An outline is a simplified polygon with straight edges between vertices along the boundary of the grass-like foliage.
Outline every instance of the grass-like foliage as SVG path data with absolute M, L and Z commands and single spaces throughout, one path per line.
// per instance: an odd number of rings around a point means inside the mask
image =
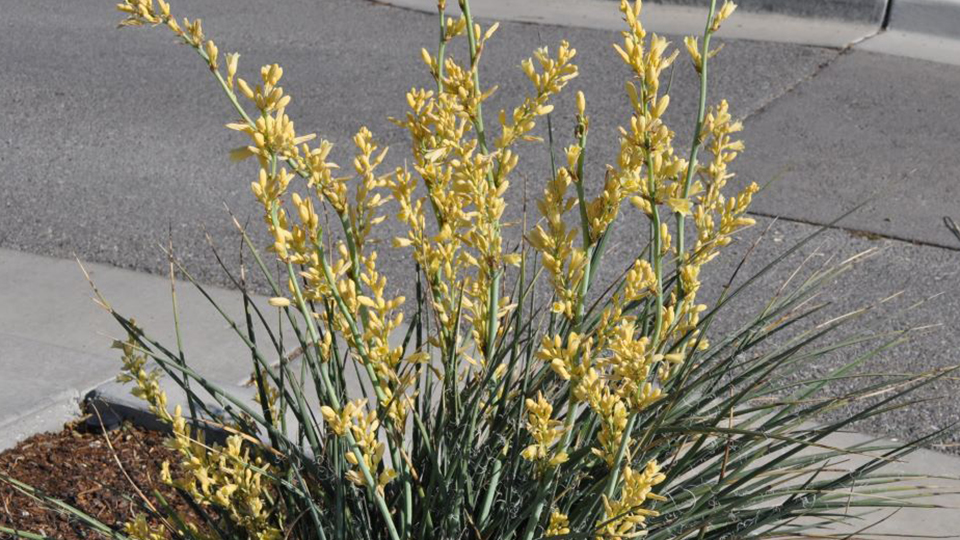
M 816 272 L 775 296 L 737 329 L 716 335 L 709 330 L 726 306 L 773 266 L 726 290 L 713 306 L 697 301 L 706 267 L 751 220 L 746 214 L 757 185 L 725 194 L 741 128 L 724 101 L 708 107 L 706 95 L 712 36 L 736 6 L 712 1 L 703 37 L 684 40 L 690 66 L 700 77 L 699 104 L 691 146 L 675 151 L 673 131 L 661 120 L 670 103 L 660 78 L 678 57 L 665 39 L 644 31 L 639 4 L 620 3 L 626 29 L 615 49 L 627 68 L 626 92 L 632 108 L 621 129 L 619 155 L 595 190 L 584 189 L 590 125 L 586 98 L 577 94 L 576 137 L 558 156 L 538 201 L 539 216 L 515 252 L 504 248 L 505 197 L 524 142 L 536 140 L 533 129 L 554 108 L 550 101 L 578 74 L 570 44 L 540 49 L 521 65 L 533 88 L 513 111 L 501 111 L 493 130 L 481 110 L 494 88 L 482 86 L 478 69 L 485 45 L 497 29 L 473 22 L 467 0 L 460 0 L 461 17 L 449 19 L 440 0 L 438 46 L 421 52 L 432 83 L 407 93 L 408 111 L 393 121 L 411 136 L 408 168 L 380 171 L 385 154 L 365 127 L 354 136 L 353 173 L 340 177 L 329 141 L 295 132 L 277 64 L 262 67 L 256 83 L 237 78 L 239 54 L 221 54 L 197 21 L 177 22 L 165 0 L 124 0 L 125 26 L 161 26 L 198 54 L 237 111 L 230 127 L 246 138 L 232 156 L 259 168 L 251 188 L 274 244 L 259 247 L 237 223 L 249 257 L 270 284 L 284 330 L 244 292 L 245 320 L 227 320 L 251 352 L 256 404 L 230 394 L 193 369 L 177 347 L 165 347 L 103 302 L 127 332 L 122 376 L 172 430 L 172 443 L 182 457 L 182 472 L 158 471 L 202 517 L 191 521 L 153 504 L 123 531 L 95 530 L 120 539 L 314 538 L 335 540 L 601 538 L 765 538 L 825 534 L 838 522 L 866 526 L 864 511 L 911 505 L 922 492 L 881 471 L 884 465 L 910 452 L 916 443 L 835 448 L 828 437 L 860 419 L 902 406 L 902 396 L 933 379 L 924 375 L 878 379 L 839 395 L 830 389 L 872 355 L 905 336 L 856 336 L 826 345 L 822 339 L 850 318 L 814 325 L 799 325 L 818 310 L 806 301 L 853 261 Z M 640 210 L 649 241 L 638 243 L 634 263 L 611 286 L 596 286 L 612 225 L 628 202 Z M 396 217 L 394 248 L 407 250 L 420 277 L 408 299 L 393 296 L 377 266 L 372 233 L 389 217 Z M 209 394 L 225 411 L 226 445 L 206 444 L 194 421 L 210 406 L 198 393 Z M 811 361 L 854 345 L 861 351 L 843 366 L 817 378 L 798 376 Z M 187 391 L 190 411 L 169 406 L 158 380 L 164 371 Z M 873 407 L 837 422 L 820 416 L 866 396 L 883 396 Z M 470 57 L 461 64 L 444 52 L 452 40 L 465 40 Z M 323 206 L 339 230 L 323 230 Z M 271 270 L 278 262 L 285 271 L 279 280 Z

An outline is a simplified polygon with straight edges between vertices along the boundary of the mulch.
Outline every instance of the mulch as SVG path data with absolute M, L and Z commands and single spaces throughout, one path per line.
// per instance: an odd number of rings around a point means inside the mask
M 82 421 L 66 425 L 61 432 L 38 434 L 0 454 L 0 472 L 64 501 L 110 526 L 119 527 L 143 513 L 144 503 L 130 481 L 158 507 L 162 507 L 153 495 L 157 490 L 180 515 L 191 516 L 190 512 L 171 488 L 161 483 L 158 476 L 163 461 L 169 461 L 174 472 L 179 461 L 177 455 L 163 444 L 164 435 L 125 425 L 105 434 L 100 427 L 89 427 Z M 7 483 L 0 481 L 0 525 L 60 539 L 72 540 L 101 537 L 75 519 L 45 508 L 43 504 L 21 493 Z M 0 539 L 11 538 L 0 532 Z

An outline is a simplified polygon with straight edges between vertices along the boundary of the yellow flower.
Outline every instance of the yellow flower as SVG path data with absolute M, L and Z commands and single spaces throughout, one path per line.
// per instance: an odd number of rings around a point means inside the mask
M 212 71 L 216 71 L 218 66 L 218 61 L 219 51 L 217 47 L 212 40 L 205 41 L 204 50 L 207 56 L 208 64 Z
M 721 23 L 725 20 L 730 17 L 737 7 L 735 3 L 729 0 L 725 0 L 722 6 L 715 15 L 710 28 L 711 32 L 715 32 L 719 30 Z
M 702 71 L 703 64 L 703 60 L 698 41 L 698 38 L 691 36 L 686 36 L 684 40 L 685 47 L 694 65 L 695 69 L 698 73 Z
M 595 537 L 599 539 L 610 540 L 623 540 L 636 537 L 645 534 L 644 525 L 647 517 L 655 517 L 660 513 L 642 507 L 648 499 L 659 500 L 665 500 L 651 492 L 653 487 L 666 479 L 665 475 L 660 472 L 660 467 L 655 460 L 651 460 L 641 472 L 634 471 L 631 467 L 623 467 L 623 485 L 618 500 L 611 500 L 603 495 L 603 502 L 605 510 L 605 519 L 599 520 L 597 524 L 599 528 Z
M 291 305 L 290 299 L 283 297 L 273 297 L 268 300 L 268 302 L 271 306 L 280 308 L 287 307 Z
M 543 467 L 556 467 L 567 460 L 567 455 L 565 451 L 554 451 L 554 447 L 564 435 L 565 429 L 560 421 L 552 419 L 553 407 L 540 391 L 536 399 L 526 399 L 526 405 L 528 412 L 527 430 L 535 442 L 524 449 L 521 454 L 526 460 L 538 462 Z
M 558 511 L 554 510 L 551 515 L 549 524 L 544 535 L 546 537 L 560 536 L 570 534 L 569 521 L 567 515 Z
M 239 53 L 228 53 L 226 56 L 227 74 L 225 78 L 228 88 L 233 90 L 234 86 L 234 81 L 238 67 L 238 63 L 240 55 Z

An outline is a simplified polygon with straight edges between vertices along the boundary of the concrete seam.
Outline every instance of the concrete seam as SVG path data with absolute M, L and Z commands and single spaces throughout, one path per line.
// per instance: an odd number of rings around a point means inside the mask
M 743 122 L 757 114 L 761 113 L 769 106 L 781 98 L 791 93 L 802 85 L 814 79 L 830 66 L 838 59 L 852 51 L 855 46 L 878 35 L 884 31 L 886 24 L 885 22 L 871 34 L 860 38 L 848 43 L 838 50 L 836 54 L 818 65 L 810 74 L 797 80 L 780 93 L 771 97 L 766 101 L 743 117 Z M 885 17 L 889 14 L 892 4 L 895 0 L 887 0 Z
M 854 46 L 876 36 L 884 31 L 881 27 L 873 34 L 850 44 L 841 49 L 833 56 L 820 64 L 808 75 L 798 80 L 780 93 L 772 97 L 744 116 L 742 121 L 746 122 L 751 118 L 764 112 L 777 101 L 793 92 L 802 85 L 812 81 L 839 59 L 854 50 Z M 902 242 L 918 246 L 938 248 L 953 251 L 960 251 L 959 247 L 883 233 L 879 233 L 835 225 L 831 226 L 804 219 L 787 217 L 769 213 L 750 211 L 750 215 L 767 218 L 773 218 L 794 223 L 825 227 L 836 230 L 841 230 L 851 234 L 866 234 L 875 235 L 880 239 Z M 895 0 L 888 0 L 887 9 L 889 10 Z
M 69 388 L 62 391 L 38 405 L 18 414 L 7 417 L 0 420 L 0 432 L 5 431 L 18 422 L 31 416 L 42 416 L 48 411 L 64 406 L 70 406 L 71 404 L 82 405 L 86 395 L 94 390 L 116 378 L 112 377 L 95 384 L 85 389 L 75 388 Z M 78 409 L 77 414 L 82 412 Z
M 69 405 L 73 402 L 77 402 L 82 401 L 82 392 L 75 388 L 68 388 L 45 400 L 39 404 L 31 408 L 16 414 L 0 419 L 0 432 L 5 431 L 23 420 L 32 416 L 43 416 L 45 412 L 65 405 Z
M 749 112 L 741 119 L 744 123 L 753 117 L 762 113 L 773 104 L 782 98 L 792 93 L 802 85 L 816 78 L 822 72 L 835 62 L 839 58 L 850 50 L 851 45 L 847 45 L 833 56 L 816 66 L 810 74 L 797 80 L 786 88 L 781 92 L 771 97 Z
M 936 248 L 960 252 L 960 247 L 951 246 L 929 241 L 919 240 L 883 233 L 879 233 L 851 227 L 846 227 L 838 225 L 829 225 L 799 218 L 788 217 L 766 212 L 752 211 L 748 211 L 749 215 L 793 223 L 822 227 L 833 230 L 843 231 L 853 235 L 875 236 L 877 240 L 887 240 L 905 243 L 917 246 Z

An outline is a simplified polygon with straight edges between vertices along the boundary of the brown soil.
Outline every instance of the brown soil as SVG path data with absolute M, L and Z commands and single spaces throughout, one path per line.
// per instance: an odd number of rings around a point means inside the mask
M 159 504 L 153 495 L 156 489 L 182 515 L 190 514 L 174 491 L 159 481 L 158 475 L 163 460 L 172 464 L 179 462 L 175 454 L 163 445 L 163 435 L 126 426 L 107 433 L 109 445 L 101 428 L 86 428 L 83 422 L 66 425 L 62 432 L 35 435 L 15 447 L 0 454 L 0 472 L 32 486 L 51 496 L 64 501 L 111 527 L 119 527 L 143 512 L 144 504 L 131 482 L 159 508 Z M 7 483 L 0 481 L 0 525 L 66 540 L 100 537 L 75 519 L 44 508 L 43 504 L 24 495 Z M 0 539 L 10 538 L 0 532 Z

